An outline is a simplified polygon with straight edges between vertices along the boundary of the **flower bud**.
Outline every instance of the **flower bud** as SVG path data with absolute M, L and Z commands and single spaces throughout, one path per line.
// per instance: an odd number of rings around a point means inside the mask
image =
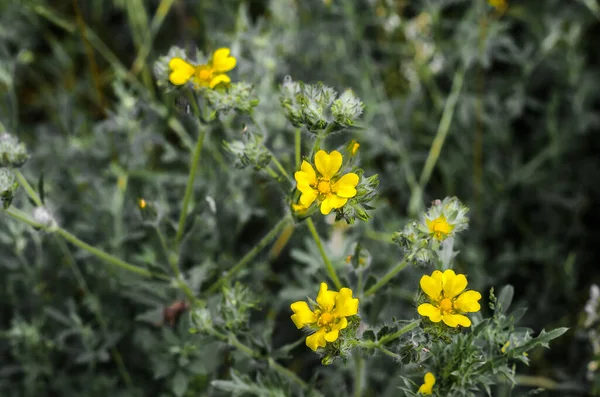
M 253 93 L 253 86 L 245 82 L 239 82 L 232 84 L 224 90 L 208 90 L 204 93 L 206 98 L 215 111 L 220 112 L 228 112 L 232 110 L 236 110 L 242 113 L 250 113 L 255 106 L 258 105 L 259 100 Z
M 355 122 L 360 116 L 364 110 L 364 106 L 358 97 L 356 97 L 351 89 L 348 89 L 336 100 L 333 103 L 331 107 L 331 111 L 335 123 L 343 127 L 348 127 L 353 126 Z
M 265 147 L 263 143 L 263 136 L 258 135 L 247 132 L 244 136 L 244 140 L 238 140 L 230 142 L 224 142 L 225 149 L 238 158 L 239 162 L 235 165 L 239 168 L 245 168 L 251 166 L 256 171 L 260 171 L 270 164 L 272 157 L 270 153 Z
M 4 209 L 7 209 L 10 205 L 13 199 L 13 193 L 19 186 L 15 179 L 14 175 L 9 168 L 0 168 L 0 200 Z
M 0 167 L 8 167 L 17 168 L 22 166 L 26 161 L 30 157 L 24 144 L 10 134 L 5 133 L 0 135 Z

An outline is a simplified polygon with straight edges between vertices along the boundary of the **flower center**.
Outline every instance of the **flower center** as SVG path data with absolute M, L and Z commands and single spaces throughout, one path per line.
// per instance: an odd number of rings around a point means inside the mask
M 330 181 L 326 180 L 320 180 L 317 187 L 318 191 L 322 194 L 326 194 L 330 193 Z
M 322 314 L 321 314 L 318 320 L 318 325 L 320 326 L 324 326 L 328 325 L 333 321 L 334 317 L 331 313 L 327 312 L 326 312 Z
M 203 65 L 198 68 L 197 74 L 199 79 L 204 81 L 208 81 L 211 80 L 212 76 L 212 69 L 205 65 Z
M 434 233 L 434 235 L 437 239 L 442 240 L 445 236 L 449 235 L 453 228 L 448 222 L 444 216 L 442 216 L 432 221 L 428 221 L 428 225 L 430 232 Z
M 452 301 L 450 299 L 446 298 L 440 302 L 440 308 L 442 311 L 443 312 L 448 312 L 452 311 L 453 307 Z

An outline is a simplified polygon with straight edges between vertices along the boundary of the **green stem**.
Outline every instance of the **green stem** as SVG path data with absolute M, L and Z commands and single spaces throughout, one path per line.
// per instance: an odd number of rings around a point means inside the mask
M 297 127 L 295 134 L 295 169 L 298 170 L 300 169 L 301 161 L 301 129 Z
M 235 274 L 243 268 L 259 254 L 270 242 L 276 238 L 279 234 L 292 220 L 290 216 L 285 216 L 262 238 L 254 248 L 250 251 L 237 263 L 221 277 L 208 288 L 207 295 L 215 292 Z
M 155 274 L 144 268 L 126 262 L 97 248 L 86 243 L 67 231 L 59 227 L 56 231 L 59 234 L 68 241 L 94 255 L 108 263 L 134 273 L 148 277 L 158 277 L 166 280 L 170 279 L 165 276 Z
M 201 152 L 207 130 L 203 127 L 199 134 L 190 167 L 187 185 L 182 204 L 178 227 L 176 234 L 175 243 L 178 247 L 184 232 L 185 221 L 187 217 L 187 211 L 193 191 L 193 187 L 198 166 Z
M 466 70 L 461 68 L 454 75 L 451 91 L 446 101 L 444 109 L 438 128 L 423 169 L 421 173 L 418 187 L 412 191 L 409 207 L 410 214 L 416 214 L 421 206 L 423 191 L 431 176 L 434 168 L 438 160 L 450 127 L 454 115 L 455 109 L 462 87 Z
M 408 324 L 394 333 L 385 335 L 379 339 L 378 344 L 380 345 L 384 345 L 397 339 L 408 332 L 409 332 L 420 325 L 421 321 L 422 320 L 418 319 Z
M 323 245 L 311 217 L 307 219 L 307 224 L 317 246 L 320 252 L 326 267 L 327 272 L 329 276 L 338 290 L 343 288 L 334 268 L 325 251 Z
M 381 351 L 383 353 L 388 356 L 393 358 L 398 361 L 401 361 L 401 356 L 391 351 L 380 344 L 373 341 L 362 341 L 357 345 L 360 347 L 367 349 L 372 349 Z
M 196 301 L 195 295 L 183 277 L 180 270 L 176 257 L 172 255 L 168 248 L 165 237 L 158 227 L 158 225 L 154 225 L 154 229 L 158 237 L 166 258 L 177 280 L 178 286 L 184 293 L 188 299 L 191 305 Z
M 409 263 L 405 258 L 384 276 L 374 285 L 365 292 L 365 297 L 373 295 L 376 292 L 386 284 L 396 275 L 406 267 Z
M 354 388 L 354 397 L 361 397 L 363 393 L 363 385 L 365 374 L 365 363 L 363 357 L 356 351 L 355 362 Z
M 286 179 L 292 183 L 294 183 L 294 181 L 286 170 L 273 153 L 269 150 L 271 154 L 271 159 L 272 161 L 281 173 Z
M 43 204 L 40 198 L 24 176 L 21 171 L 17 169 L 16 171 L 15 169 L 15 174 L 18 180 L 20 185 L 24 188 L 29 197 L 34 201 L 37 206 L 43 206 Z
M 10 207 L 3 212 L 10 216 L 14 219 L 18 220 L 31 226 L 38 229 L 44 229 L 45 227 L 43 224 L 39 223 L 34 220 L 26 213 L 14 207 Z

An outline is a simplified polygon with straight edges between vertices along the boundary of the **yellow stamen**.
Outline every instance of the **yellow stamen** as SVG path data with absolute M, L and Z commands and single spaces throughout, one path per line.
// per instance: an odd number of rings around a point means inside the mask
M 453 305 L 451 300 L 447 298 L 444 298 L 440 303 L 440 309 L 444 312 L 449 312 L 453 309 Z
M 322 194 L 326 194 L 330 192 L 330 182 L 326 180 L 321 180 L 318 184 L 318 188 L 317 186 L 318 191 Z
M 330 324 L 333 320 L 333 316 L 331 313 L 327 312 L 325 312 L 319 317 L 318 324 L 320 326 L 324 326 Z

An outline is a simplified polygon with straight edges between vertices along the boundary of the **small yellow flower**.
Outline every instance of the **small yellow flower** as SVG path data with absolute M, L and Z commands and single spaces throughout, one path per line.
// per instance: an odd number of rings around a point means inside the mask
M 510 345 L 510 341 L 507 341 L 503 346 L 501 349 L 501 351 L 503 354 L 506 353 L 507 349 Z
M 174 58 L 170 60 L 169 67 L 171 71 L 169 79 L 174 85 L 182 85 L 191 80 L 197 87 L 208 87 L 212 89 L 221 83 L 228 83 L 232 80 L 225 74 L 236 66 L 237 61 L 235 57 L 231 56 L 229 48 L 219 48 L 213 54 L 212 59 L 208 64 L 200 65 L 194 65 L 180 58 Z
M 147 203 L 145 199 L 141 198 L 138 201 L 139 208 L 141 209 L 145 209 L 147 205 Z
M 480 310 L 480 305 L 478 302 L 481 298 L 481 293 L 472 290 L 464 291 L 467 286 L 467 280 L 464 274 L 456 274 L 453 270 L 449 269 L 443 272 L 437 270 L 433 272 L 431 276 L 424 275 L 419 282 L 422 289 L 428 297 L 431 303 L 424 303 L 418 306 L 418 313 L 423 316 L 428 317 L 431 321 L 436 323 L 442 321 L 448 326 L 453 327 L 463 326 L 468 328 L 471 324 L 470 319 L 462 314 L 468 312 L 476 312 Z
M 302 194 L 300 198 L 300 204 L 307 208 L 310 207 L 315 200 L 319 203 L 321 212 L 324 216 L 328 214 L 334 209 L 343 207 L 347 203 L 348 199 L 353 197 L 357 194 L 356 187 L 359 182 L 359 176 L 354 173 L 348 173 L 340 177 L 337 175 L 342 165 L 343 158 L 340 152 L 334 150 L 330 153 L 320 150 L 315 154 L 314 161 L 317 173 L 312 165 L 306 161 L 302 161 L 301 170 L 293 174 L 297 183 L 297 188 Z
M 418 391 L 418 393 L 420 393 L 424 395 L 431 395 L 432 393 L 433 386 L 435 385 L 436 381 L 436 379 L 432 372 L 427 372 L 424 377 L 424 382 L 420 387 Z
M 308 326 L 316 331 L 306 338 L 306 345 L 314 351 L 321 347 L 325 347 L 327 342 L 333 342 L 337 340 L 339 336 L 339 332 L 347 327 L 348 323 L 347 317 L 357 315 L 359 300 L 352 297 L 352 290 L 348 288 L 342 288 L 339 292 L 333 291 L 329 291 L 326 283 L 322 282 L 316 300 L 317 306 L 313 312 L 309 307 L 306 301 L 297 301 L 290 306 L 294 314 L 290 317 L 298 329 Z
M 358 142 L 354 141 L 352 141 L 351 144 L 350 153 L 351 151 L 352 156 L 355 156 L 357 152 L 360 147 L 360 144 Z
M 506 11 L 508 7 L 508 3 L 507 0 L 488 0 L 488 3 L 496 9 L 496 11 L 502 14 Z
M 433 220 L 426 219 L 426 224 L 430 232 L 435 238 L 439 240 L 443 240 L 453 231 L 454 227 L 453 225 L 449 224 L 445 217 L 443 215 Z

